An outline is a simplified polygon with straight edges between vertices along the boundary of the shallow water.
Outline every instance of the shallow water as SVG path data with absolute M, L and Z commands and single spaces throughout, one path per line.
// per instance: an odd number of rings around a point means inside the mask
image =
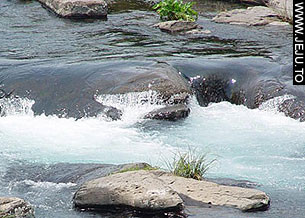
M 168 60 L 197 57 L 252 56 L 263 56 L 279 60 L 291 57 L 292 51 L 292 28 L 285 26 L 279 28 L 271 27 L 264 28 L 258 27 L 245 27 L 217 24 L 204 17 L 200 16 L 198 22 L 205 29 L 209 29 L 213 33 L 197 39 L 191 36 L 173 35 L 161 32 L 151 26 L 159 21 L 158 15 L 152 11 L 124 10 L 119 13 L 110 14 L 107 21 L 99 20 L 74 21 L 64 19 L 60 19 L 48 11 L 41 8 L 40 4 L 34 1 L 4 0 L 0 4 L 0 14 L 2 18 L 0 22 L 1 45 L 0 50 L 0 59 L 21 59 L 39 63 L 46 62 L 52 62 L 71 63 L 87 61 L 118 60 L 145 60 L 154 59 L 166 61 Z
M 217 161 L 208 173 L 208 177 L 224 177 L 249 180 L 260 184 L 259 188 L 267 192 L 271 197 L 272 201 L 270 210 L 249 215 L 233 210 L 212 210 L 189 208 L 189 213 L 196 217 L 201 217 L 207 214 L 211 217 L 304 217 L 305 207 L 303 200 L 305 196 L 305 149 L 304 124 L 286 117 L 282 114 L 275 111 L 271 101 L 259 109 L 252 110 L 224 102 L 211 105 L 205 108 L 199 107 L 194 98 L 191 103 L 191 114 L 187 119 L 176 122 L 150 121 L 141 119 L 144 114 L 163 105 L 141 104 L 139 99 L 151 95 L 153 100 L 155 93 L 133 93 L 123 96 L 99 96 L 98 101 L 124 109 L 124 115 L 121 121 L 109 122 L 102 117 L 77 120 L 51 116 L 34 116 L 30 108 L 34 101 L 24 99 L 16 104 L 6 103 L 6 110 L 10 112 L 8 116 L 0 118 L 0 195 L 7 195 L 23 197 L 34 205 L 37 217 L 49 218 L 58 217 L 95 217 L 99 215 L 75 212 L 72 208 L 71 199 L 76 186 L 71 183 L 34 182 L 26 177 L 22 180 L 23 171 L 16 180 L 7 181 L 6 174 L 10 169 L 17 169 L 23 166 L 39 166 L 61 162 L 76 163 L 104 163 L 115 164 L 144 161 L 154 165 L 165 166 L 165 161 L 170 160 L 174 152 L 187 150 L 188 146 L 207 153 L 208 157 Z M 273 27 L 245 27 L 217 24 L 210 21 L 209 16 L 200 16 L 198 23 L 212 31 L 212 35 L 199 37 L 167 34 L 153 28 L 152 24 L 158 22 L 157 14 L 146 9 L 132 11 L 125 8 L 110 14 L 107 21 L 99 20 L 74 21 L 61 19 L 41 7 L 38 3 L 33 1 L 3 0 L 0 4 L 0 78 L 2 72 L 14 74 L 20 73 L 17 68 L 29 69 L 34 66 L 77 63 L 82 64 L 89 63 L 129 61 L 131 66 L 136 61 L 159 60 L 171 63 L 189 76 L 199 75 L 201 68 L 219 70 L 227 69 L 226 62 L 235 64 L 228 70 L 238 72 L 255 70 L 262 72 L 267 69 L 276 69 L 279 64 L 291 63 L 292 45 L 292 27 L 280 27 L 281 31 Z M 5 103 L 0 99 L 2 107 Z

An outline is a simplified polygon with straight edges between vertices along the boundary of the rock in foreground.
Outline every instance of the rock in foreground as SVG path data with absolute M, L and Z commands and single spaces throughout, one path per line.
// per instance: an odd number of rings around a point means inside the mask
M 107 4 L 104 0 L 37 0 L 45 6 L 50 9 L 58 15 L 62 17 L 69 18 L 106 18 L 108 9 Z
M 168 173 L 160 171 L 150 171 L 141 170 L 115 174 L 90 181 L 82 185 L 76 193 L 74 197 L 74 203 L 75 207 L 83 209 L 106 209 L 120 207 L 130 208 L 143 211 L 177 211 L 181 210 L 183 201 L 180 197 L 191 199 L 200 203 L 237 208 L 243 211 L 251 211 L 264 210 L 268 209 L 270 201 L 268 196 L 264 192 L 253 189 L 219 185 L 215 183 L 206 181 L 201 181 L 174 176 Z
M 254 189 L 244 188 L 233 186 L 229 186 L 221 185 L 211 182 L 205 181 L 201 181 L 174 176 L 168 173 L 160 172 L 154 172 L 154 174 L 171 188 L 180 194 L 182 194 L 196 201 L 213 205 L 218 206 L 226 206 L 230 207 L 237 208 L 245 212 L 250 211 L 255 211 L 264 210 L 268 209 L 270 202 L 269 197 L 263 192 L 259 190 Z
M 12 217 L 25 218 L 29 218 L 34 217 L 33 212 L 34 214 L 33 208 L 26 202 L 22 199 L 13 197 L 0 197 L 0 217 Z
M 249 7 L 246 9 L 237 9 L 226 12 L 222 12 L 212 19 L 216 22 L 223 23 L 235 24 L 253 26 L 267 25 L 276 21 L 280 21 L 280 20 L 277 13 L 270 8 L 262 6 L 256 6 L 254 7 Z
M 75 207 L 83 209 L 110 210 L 108 209 L 130 208 L 145 212 L 163 212 L 180 211 L 182 208 L 182 200 L 175 191 L 174 191 L 157 177 L 146 171 L 140 170 L 142 171 L 135 171 L 115 174 L 90 181 L 81 186 L 74 196 L 74 203 Z

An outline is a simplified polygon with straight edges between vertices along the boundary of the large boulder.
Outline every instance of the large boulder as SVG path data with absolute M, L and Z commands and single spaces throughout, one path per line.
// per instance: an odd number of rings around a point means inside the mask
M 9 218 L 9 217 L 24 218 L 33 218 L 34 216 L 34 211 L 31 205 L 22 199 L 14 197 L 0 197 L 0 217 Z
M 107 3 L 103 0 L 37 0 L 58 15 L 65 18 L 105 18 L 107 15 Z
M 164 101 L 170 103 L 184 103 L 192 92 L 189 84 L 178 71 L 167 63 L 160 62 L 158 63 L 148 63 L 144 65 L 132 66 L 128 66 L 120 69 L 117 67 L 113 67 L 112 71 L 120 77 L 118 78 L 113 78 L 114 84 L 111 88 L 103 89 L 97 93 L 114 94 L 123 94 L 133 92 L 143 92 L 152 90 L 157 92 Z
M 246 212 L 251 211 L 264 210 L 268 209 L 270 203 L 270 199 L 264 192 L 253 189 L 219 185 L 215 183 L 206 181 L 201 181 L 175 176 L 169 173 L 156 170 L 150 171 L 140 170 L 121 173 L 116 174 L 90 181 L 82 185 L 73 198 L 74 204 L 77 208 L 94 210 L 99 209 L 105 209 L 113 207 L 130 207 L 134 209 L 146 210 L 150 211 L 155 210 L 159 211 L 178 210 L 182 210 L 182 199 L 190 199 L 205 204 L 233 207 Z
M 26 68 L 17 66 L 12 68 L 2 69 L 0 76 L 0 81 L 3 81 L 1 89 L 5 90 L 5 93 L 9 93 L 14 89 L 13 95 L 21 98 L 10 99 L 10 103 L 18 104 L 20 100 L 27 98 L 35 101 L 32 108 L 36 116 L 41 114 L 80 118 L 87 116 L 92 117 L 102 114 L 115 120 L 120 118 L 122 112 L 111 105 L 105 105 L 104 102 L 97 102 L 96 96 L 107 95 L 120 95 L 132 92 L 138 92 L 153 91 L 157 92 L 161 102 L 178 104 L 186 102 L 188 96 L 192 94 L 189 83 L 182 77 L 176 69 L 165 63 L 145 62 L 130 62 L 123 62 L 111 63 L 106 62 L 98 64 L 79 64 L 52 66 L 35 66 Z M 2 110 L 1 114 L 5 116 L 5 103 L 0 103 Z
M 237 24 L 240 25 L 259 26 L 269 24 L 276 22 L 279 23 L 280 20 L 278 15 L 275 11 L 268 7 L 262 6 L 256 6 L 254 7 L 249 7 L 246 9 L 236 9 L 229 11 L 220 13 L 212 19 L 216 22 L 221 23 Z
M 73 200 L 75 207 L 82 209 L 93 209 L 108 210 L 111 208 L 129 208 L 150 213 L 180 211 L 182 208 L 182 200 L 176 192 L 155 176 L 146 171 L 133 171 L 129 172 L 115 174 L 90 181 L 82 185 L 79 190 L 75 194 Z

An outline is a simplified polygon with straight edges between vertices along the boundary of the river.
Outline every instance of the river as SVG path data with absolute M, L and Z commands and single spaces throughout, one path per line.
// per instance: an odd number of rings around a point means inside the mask
M 191 113 L 188 118 L 175 122 L 144 120 L 142 116 L 160 105 L 139 104 L 138 99 L 144 96 L 155 97 L 153 92 L 146 93 L 133 93 L 120 96 L 120 102 L 114 96 L 100 99 L 111 105 L 124 109 L 122 120 L 110 122 L 101 117 L 76 120 L 71 118 L 59 118 L 55 116 L 34 116 L 31 106 L 35 102 L 31 99 L 23 99 L 17 104 L 9 104 L 6 108 L 8 116 L 0 117 L 0 196 L 16 196 L 24 198 L 34 205 L 37 217 L 45 218 L 64 217 L 98 217 L 94 214 L 77 212 L 72 209 L 71 202 L 75 184 L 34 181 L 35 167 L 50 165 L 57 163 L 92 163 L 115 164 L 144 161 L 153 165 L 165 167 L 165 162 L 171 159 L 174 152 L 187 150 L 190 146 L 202 152 L 207 152 L 209 158 L 217 159 L 206 176 L 210 178 L 229 178 L 252 181 L 258 184 L 257 188 L 266 192 L 271 198 L 271 206 L 268 211 L 249 214 L 231 210 L 209 210 L 197 208 L 188 208 L 188 212 L 194 217 L 267 217 L 298 218 L 305 217 L 305 176 L 305 124 L 287 117 L 275 110 L 273 106 L 285 96 L 270 100 L 257 109 L 250 109 L 225 102 L 211 104 L 207 107 L 200 107 L 194 97 L 190 103 Z M 77 64 L 115 63 L 122 61 L 132 64 L 143 61 L 165 61 L 178 68 L 188 77 L 199 75 L 199 71 L 194 71 L 203 65 L 210 69 L 228 69 L 226 63 L 237 63 L 231 69 L 241 73 L 244 69 L 269 70 L 291 62 L 292 56 L 292 30 L 291 26 L 273 27 L 248 27 L 217 24 L 211 21 L 209 16 L 215 12 L 200 15 L 198 23 L 213 32 L 211 36 L 198 38 L 193 36 L 175 35 L 164 33 L 151 26 L 160 20 L 155 13 L 144 8 L 119 8 L 109 15 L 107 20 L 88 20 L 82 21 L 61 19 L 43 8 L 36 1 L 2 0 L 0 4 L 0 73 L 9 72 L 13 75 L 21 72 L 14 69 L 24 68 L 23 73 L 35 66 L 51 66 Z M 23 171 L 24 166 L 28 166 L 29 170 Z

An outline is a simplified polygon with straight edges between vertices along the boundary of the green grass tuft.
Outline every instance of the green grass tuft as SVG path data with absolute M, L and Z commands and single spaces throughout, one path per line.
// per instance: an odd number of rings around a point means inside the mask
M 198 16 L 198 13 L 194 10 L 192 9 L 194 2 L 183 3 L 182 0 L 164 0 L 153 6 L 153 10 L 154 8 L 160 16 L 161 20 L 176 20 L 193 21 L 197 20 Z
M 167 165 L 169 169 L 174 175 L 183 177 L 188 178 L 192 178 L 198 180 L 202 180 L 204 177 L 204 175 L 210 167 L 213 162 L 217 160 L 216 159 L 210 160 L 209 161 L 206 154 L 198 153 L 197 154 L 195 149 L 188 148 L 190 149 L 186 152 L 182 153 L 180 152 L 176 153 L 173 159 L 172 163 L 167 162 Z

